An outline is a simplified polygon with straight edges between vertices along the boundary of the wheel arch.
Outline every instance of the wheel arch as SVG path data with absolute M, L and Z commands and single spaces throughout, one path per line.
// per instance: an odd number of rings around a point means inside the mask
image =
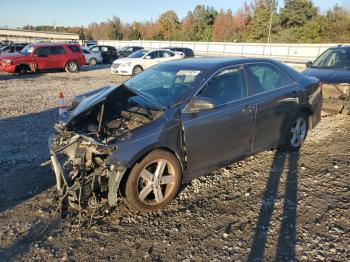
M 31 71 L 33 71 L 31 66 L 29 65 L 31 64 L 25 63 L 21 63 L 17 65 L 16 64 L 15 71 L 16 72 L 18 73 L 18 70 L 22 67 L 26 67 Z
M 182 182 L 183 180 L 185 170 L 185 166 L 182 160 L 181 161 L 181 156 L 173 149 L 167 146 L 161 146 L 157 145 L 159 146 L 151 146 L 146 148 L 137 154 L 129 164 L 120 181 L 119 187 L 119 191 L 124 198 L 125 196 L 125 189 L 126 183 L 131 171 L 135 165 L 137 165 L 150 153 L 157 150 L 161 150 L 166 151 L 170 153 L 176 157 L 179 162 L 182 172 Z

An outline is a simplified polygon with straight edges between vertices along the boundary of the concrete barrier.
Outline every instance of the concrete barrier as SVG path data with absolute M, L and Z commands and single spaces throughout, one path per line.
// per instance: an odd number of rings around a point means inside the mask
M 329 48 L 338 45 L 333 43 L 329 44 L 283 44 L 245 43 L 217 42 L 192 42 L 170 41 L 153 41 L 143 40 L 127 41 L 105 40 L 99 40 L 97 44 L 102 44 L 114 46 L 118 48 L 125 46 L 132 45 L 142 46 L 145 48 L 153 49 L 171 46 L 175 47 L 187 47 L 193 49 L 196 55 L 203 56 L 223 56 L 246 57 L 267 57 L 276 59 L 285 62 L 300 63 L 304 63 L 307 61 L 313 61 L 316 57 Z

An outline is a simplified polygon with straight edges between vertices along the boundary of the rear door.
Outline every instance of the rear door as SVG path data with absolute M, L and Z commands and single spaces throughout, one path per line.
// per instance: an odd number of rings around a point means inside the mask
M 241 156 L 246 155 L 251 153 L 252 147 L 254 116 L 254 111 L 249 97 L 247 97 L 247 89 L 246 80 L 243 67 L 233 67 L 223 70 L 210 80 L 198 95 L 198 96 L 212 99 L 217 103 L 217 107 L 213 109 L 194 113 L 182 113 L 182 119 L 184 127 L 184 135 L 189 173 L 201 172 L 201 170 L 210 169 L 224 165 Z
M 171 52 L 172 51 L 160 50 L 159 53 L 159 57 L 157 61 L 159 63 L 160 63 L 172 60 L 174 59 L 175 53 Z
M 41 70 L 44 69 L 50 69 L 52 68 L 51 55 L 51 47 L 40 47 L 36 49 L 34 54 L 35 56 L 35 60 L 37 67 L 37 69 Z
M 66 61 L 66 53 L 65 49 L 61 46 L 52 46 L 51 49 L 51 58 L 52 68 L 64 68 Z
M 254 152 L 258 152 L 267 149 L 271 148 L 279 144 L 284 138 L 285 130 L 289 123 L 291 117 L 295 114 L 298 107 L 300 91 L 297 82 L 295 81 L 285 73 L 275 66 L 268 63 L 247 64 L 245 67 L 247 74 L 249 87 L 248 88 L 248 93 L 254 100 L 256 110 L 255 125 L 254 140 L 253 144 Z
M 143 64 L 143 68 L 145 69 L 154 65 L 158 64 L 159 62 L 159 51 L 157 50 L 158 51 L 153 51 L 147 54 L 147 55 L 144 59 Z M 148 57 L 150 58 L 147 58 Z

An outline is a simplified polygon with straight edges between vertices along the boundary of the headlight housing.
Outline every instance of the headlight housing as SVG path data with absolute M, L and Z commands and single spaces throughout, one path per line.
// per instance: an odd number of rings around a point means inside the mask
M 6 59 L 1 61 L 5 64 L 12 64 L 12 60 L 10 59 Z

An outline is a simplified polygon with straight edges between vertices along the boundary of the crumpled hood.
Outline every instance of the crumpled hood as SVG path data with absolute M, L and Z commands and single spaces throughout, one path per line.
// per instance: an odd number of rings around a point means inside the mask
M 69 112 L 65 119 L 60 119 L 67 124 L 73 120 L 73 119 L 92 107 L 106 100 L 107 96 L 113 92 L 118 86 L 107 86 L 100 88 L 80 95 L 73 98 L 72 104 L 72 108 Z
M 340 69 L 324 69 L 312 68 L 308 68 L 302 72 L 306 75 L 308 76 L 312 76 L 317 78 L 323 83 L 335 84 L 338 83 L 349 83 L 350 85 L 350 70 Z

